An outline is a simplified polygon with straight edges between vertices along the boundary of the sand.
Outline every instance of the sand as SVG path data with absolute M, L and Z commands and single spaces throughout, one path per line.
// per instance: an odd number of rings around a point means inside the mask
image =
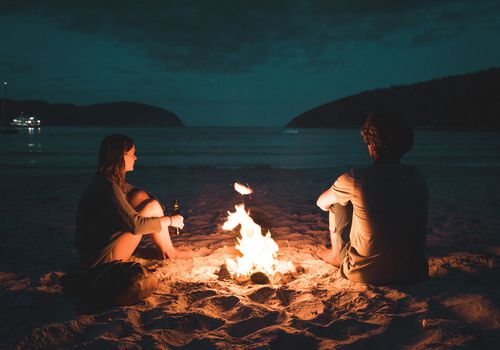
M 138 169 L 128 178 L 131 182 L 150 190 L 168 203 L 175 198 L 180 200 L 187 225 L 180 235 L 174 237 L 175 245 L 196 248 L 208 247 L 213 253 L 188 260 L 158 260 L 152 243 L 145 238 L 133 259 L 151 267 L 161 281 L 160 286 L 151 297 L 134 306 L 108 308 L 92 312 L 63 292 L 59 283 L 60 275 L 79 268 L 73 244 L 74 220 L 79 195 L 90 178 L 90 174 L 37 174 L 36 170 L 21 176 L 0 174 L 2 228 L 0 235 L 0 348 L 28 349 L 32 348 L 173 349 L 238 349 L 271 348 L 276 349 L 413 348 L 496 348 L 500 329 L 500 298 L 498 260 L 500 253 L 500 216 L 497 209 L 500 202 L 500 168 L 429 167 L 422 169 L 427 178 L 431 195 L 428 241 L 429 279 L 417 285 L 380 287 L 348 281 L 339 277 L 337 269 L 319 260 L 314 253 L 327 241 L 327 215 L 315 208 L 315 199 L 344 168 L 305 170 L 247 169 Z M 235 232 L 224 232 L 221 227 L 228 213 L 242 198 L 230 187 L 234 181 L 250 184 L 256 192 L 246 202 L 255 221 L 270 231 L 280 247 L 279 259 L 287 259 L 304 269 L 291 279 L 265 285 L 217 279 L 217 272 L 225 258 L 234 256 Z

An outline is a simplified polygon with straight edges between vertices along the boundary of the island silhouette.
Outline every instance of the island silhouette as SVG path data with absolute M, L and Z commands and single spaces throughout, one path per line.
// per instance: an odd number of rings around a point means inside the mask
M 444 128 L 450 128 L 476 130 L 500 129 L 500 67 L 463 75 L 450 76 L 409 85 L 402 85 L 368 91 L 332 101 L 302 113 L 289 122 L 286 126 L 297 128 L 326 128 L 359 127 L 370 112 L 388 112 L 397 114 L 407 118 L 415 127 Z
M 171 127 L 183 127 L 185 123 L 174 113 L 165 109 L 141 103 L 133 102 L 118 102 L 104 103 L 80 106 L 67 103 L 48 103 L 44 101 L 15 101 L 6 99 L 5 110 L 6 119 L 11 120 L 22 114 L 27 115 L 34 115 L 41 120 L 43 126 L 126 126 Z

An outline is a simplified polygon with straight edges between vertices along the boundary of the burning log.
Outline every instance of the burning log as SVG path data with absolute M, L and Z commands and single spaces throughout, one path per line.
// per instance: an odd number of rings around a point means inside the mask
M 269 230 L 264 236 L 262 233 L 261 226 L 255 223 L 246 210 L 244 204 L 239 204 L 235 206 L 235 212 L 228 212 L 228 217 L 222 228 L 225 230 L 232 230 L 240 225 L 240 232 L 241 238 L 237 238 L 237 243 L 235 247 L 242 255 L 234 259 L 226 259 L 225 269 L 233 278 L 248 277 L 255 283 L 260 284 L 270 283 L 272 276 L 278 273 L 282 275 L 296 271 L 294 264 L 290 261 L 283 261 L 278 259 L 279 246 L 271 237 Z M 250 187 L 235 183 L 234 187 L 236 191 L 243 195 L 247 195 L 254 192 Z M 219 279 L 226 278 L 227 275 L 221 266 L 219 273 Z
M 231 275 L 228 269 L 226 264 L 222 264 L 224 265 L 221 265 L 220 269 L 217 275 L 219 280 L 227 280 L 231 279 Z
M 269 278 L 265 273 L 258 271 L 256 272 L 255 272 L 250 275 L 250 279 L 253 283 L 258 284 L 270 284 L 271 282 Z

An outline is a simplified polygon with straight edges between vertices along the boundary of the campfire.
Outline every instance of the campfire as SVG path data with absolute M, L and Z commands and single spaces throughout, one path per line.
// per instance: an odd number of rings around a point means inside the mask
M 296 271 L 294 264 L 290 261 L 278 260 L 279 247 L 272 237 L 269 231 L 263 236 L 261 226 L 254 222 L 245 208 L 243 203 L 235 206 L 235 212 L 228 211 L 228 217 L 222 228 L 225 230 L 232 230 L 240 224 L 240 235 L 242 236 L 237 238 L 237 243 L 235 248 L 242 254 L 235 259 L 226 258 L 226 267 L 228 271 L 233 277 L 258 276 L 264 275 L 273 277 L 277 272 L 281 274 L 292 273 Z M 249 195 L 254 192 L 250 187 L 235 183 L 233 188 L 243 196 Z

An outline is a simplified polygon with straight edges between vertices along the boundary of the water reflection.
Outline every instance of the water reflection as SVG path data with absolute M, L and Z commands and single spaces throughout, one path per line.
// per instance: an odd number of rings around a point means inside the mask
M 28 143 L 28 152 L 33 153 L 41 153 L 42 151 L 42 144 L 40 143 Z
M 31 153 L 42 153 L 42 145 L 40 141 L 41 141 L 39 137 L 41 134 L 41 128 L 37 128 L 29 127 L 28 126 L 27 131 L 29 139 L 28 146 L 28 152 Z
M 41 135 L 41 128 L 37 128 L 29 127 L 28 130 L 28 134 L 31 135 Z

